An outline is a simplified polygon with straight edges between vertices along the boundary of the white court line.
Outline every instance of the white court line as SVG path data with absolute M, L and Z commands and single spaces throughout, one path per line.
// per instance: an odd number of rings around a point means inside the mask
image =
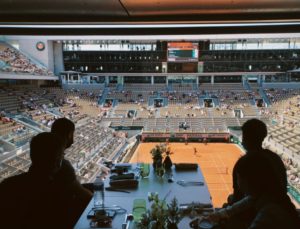
M 225 164 L 222 158 L 221 159 L 219 153 L 217 156 L 218 158 L 221 162 L 225 169 L 225 167 L 227 168 L 227 173 L 228 171 L 228 166 L 226 166 L 225 165 Z M 224 183 L 226 186 L 227 191 L 230 192 L 230 188 L 228 188 L 227 182 L 225 180 L 223 176 L 223 174 L 220 174 L 222 178 L 222 179 L 224 182 Z

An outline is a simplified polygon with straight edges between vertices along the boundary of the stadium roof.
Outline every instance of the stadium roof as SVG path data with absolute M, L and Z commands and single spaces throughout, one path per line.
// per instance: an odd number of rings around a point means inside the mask
M 45 0 L 41 1 L 31 0 L 2 0 L 0 9 L 1 21 L 26 21 L 39 22 L 43 21 L 50 22 L 70 22 L 87 21 L 91 22 L 116 21 L 156 21 L 160 22 L 165 20 L 170 21 L 202 21 L 253 20 L 263 20 L 261 19 L 274 20 L 299 19 L 300 7 L 300 0 L 294 0 L 216 0 L 212 1 L 202 0 L 140 0 L 66 0 L 62 1 L 58 0 Z
M 231 28 L 225 27 L 225 33 L 231 33 L 236 31 L 252 33 L 265 32 L 294 32 L 299 31 L 300 15 L 300 0 L 216 0 L 212 1 L 202 0 L 158 0 L 154 1 L 146 0 L 67 0 L 62 1 L 58 0 L 45 0 L 41 1 L 31 0 L 2 0 L 0 6 L 0 27 L 2 34 L 53 34 L 85 34 L 89 35 L 98 34 L 114 34 L 117 28 L 118 34 L 151 34 L 154 32 L 158 34 L 166 33 L 165 28 L 157 28 L 151 30 L 154 25 L 169 25 L 168 34 L 197 34 L 201 33 L 214 34 L 224 32 L 222 27 L 224 23 L 230 24 L 243 23 L 239 26 L 235 26 Z M 246 27 L 244 23 L 268 23 L 263 27 L 256 28 L 250 26 Z M 140 25 L 142 28 L 120 28 L 119 25 Z M 69 27 L 67 29 L 50 26 L 56 26 L 61 25 L 66 26 L 83 25 L 79 28 Z M 39 27 L 30 27 L 16 28 L 15 25 L 28 26 L 41 26 Z M 185 24 L 193 24 L 196 26 L 186 28 Z M 214 24 L 221 24 L 221 26 L 209 26 Z M 150 26 L 150 28 L 143 28 L 146 25 Z M 180 29 L 180 24 L 183 25 Z

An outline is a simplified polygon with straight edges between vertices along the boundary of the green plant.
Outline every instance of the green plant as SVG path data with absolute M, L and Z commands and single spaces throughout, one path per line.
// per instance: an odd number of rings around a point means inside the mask
M 165 151 L 165 148 L 161 145 L 156 145 L 150 152 L 152 155 L 152 159 L 154 160 L 158 160 L 163 158 L 163 156 L 162 156 Z
M 138 229 L 148 229 L 149 226 L 151 221 L 150 215 L 150 211 L 148 209 L 147 211 L 144 215 L 143 213 L 141 220 L 137 222 L 137 225 L 136 225 Z
M 172 199 L 171 203 L 169 204 L 168 205 L 164 199 L 159 199 L 158 195 L 152 195 L 149 201 L 153 201 L 150 210 L 147 211 L 146 214 L 143 214 L 142 218 L 137 224 L 137 228 L 140 229 L 164 229 L 177 228 L 177 224 L 178 224 L 181 218 L 177 200 L 176 198 Z
M 162 166 L 163 154 L 165 152 L 165 148 L 161 145 L 157 145 L 149 152 L 152 154 L 153 164 L 154 169 L 160 168 Z
M 171 223 L 178 224 L 181 218 L 180 213 L 180 212 L 177 199 L 174 197 L 171 201 L 170 205 L 169 203 L 168 206 L 168 218 L 170 222 Z

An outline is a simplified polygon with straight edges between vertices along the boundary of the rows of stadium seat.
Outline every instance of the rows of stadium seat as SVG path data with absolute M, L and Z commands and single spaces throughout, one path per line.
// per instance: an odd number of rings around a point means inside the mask
M 23 73 L 34 75 L 53 75 L 53 73 L 44 67 L 41 66 L 36 64 L 26 56 L 18 51 L 18 50 L 4 43 L 0 43 L 0 60 L 6 64 L 5 66 L 0 69 L 1 72 L 4 72 L 18 74 L 20 73 L 25 74 Z
M 102 158 L 109 158 L 112 154 L 120 145 L 124 143 L 124 140 L 118 136 L 114 136 L 112 130 L 101 126 L 99 120 L 89 119 L 76 129 L 75 135 L 75 139 L 74 143 L 70 148 L 66 150 L 66 158 L 74 165 L 77 170 L 78 178 L 83 182 L 89 182 L 94 175 L 98 172 L 100 168 L 98 162 Z M 0 163 L 0 180 L 4 179 L 7 177 L 18 174 L 22 172 L 27 171 L 30 165 L 29 153 L 27 152 L 20 155 L 16 155 L 13 157 Z M 32 133 L 26 140 L 27 143 L 29 140 L 36 133 Z
M 189 105 L 181 106 L 178 104 L 170 104 L 166 107 L 156 108 L 155 109 L 146 107 L 141 105 L 135 104 L 131 106 L 129 105 L 120 104 L 114 109 L 111 116 L 114 117 L 126 117 L 129 110 L 136 110 L 136 118 L 141 118 L 168 117 L 174 118 L 178 117 L 185 118 L 191 117 L 192 118 L 200 118 L 209 116 L 212 117 L 234 117 L 233 108 L 227 108 L 222 106 L 221 108 L 217 107 L 218 108 L 201 108 L 197 105 Z M 245 106 L 237 106 L 236 109 L 240 109 L 244 112 L 244 116 L 251 117 L 257 116 L 258 112 L 254 107 L 249 105 Z
M 31 163 L 28 152 L 24 152 L 26 153 L 23 153 L 0 163 L 0 181 L 4 179 L 13 175 L 16 175 L 23 172 L 27 171 Z
M 277 103 L 281 101 L 285 102 L 285 100 L 289 99 L 298 95 L 299 95 L 300 91 L 300 89 L 296 89 L 290 88 L 292 89 L 282 88 L 274 88 L 268 89 L 270 88 L 265 88 L 264 90 L 269 99 L 272 103 Z
M 1 117 L 0 124 L 0 135 L 2 139 L 9 142 L 13 144 L 17 147 L 26 143 L 35 133 L 32 129 L 28 128 L 12 119 L 5 117 Z
M 186 92 L 190 92 L 194 90 L 193 85 L 191 84 L 172 84 L 172 87 L 173 91 L 182 92 L 182 91 Z
M 14 113 L 16 113 L 21 104 L 13 90 L 9 89 L 0 88 L 0 110 L 3 111 Z
M 117 126 L 139 126 L 144 127 L 144 131 L 152 131 L 167 132 L 171 131 L 176 132 L 183 132 L 181 131 L 190 132 L 227 132 L 227 126 L 240 126 L 242 122 L 244 122 L 248 119 L 228 118 L 215 118 L 203 117 L 201 118 L 151 118 L 142 118 L 136 119 L 122 118 L 124 119 L 116 118 L 103 118 L 103 120 L 110 121 L 112 126 L 116 127 Z M 186 130 L 179 128 L 180 124 L 186 122 L 188 127 Z
M 296 159 L 295 156 L 291 157 L 283 151 L 279 149 L 278 145 L 266 145 L 265 147 L 273 151 L 278 153 L 283 161 L 287 170 L 287 176 L 289 185 L 290 185 L 299 192 L 300 192 L 300 175 L 299 177 L 300 171 L 300 167 L 299 160 Z
M 282 158 L 284 163 L 287 170 L 287 172 L 288 182 L 295 188 L 300 191 L 300 168 L 299 164 L 294 162 L 293 160 L 284 156 Z
M 179 91 L 167 92 L 163 93 L 164 98 L 168 98 L 168 103 L 170 104 L 174 104 L 191 105 L 198 105 L 198 93 L 190 91 L 186 90 L 188 91 Z
M 230 90 L 234 91 L 241 90 L 241 91 L 245 90 L 242 83 L 213 83 L 215 84 L 207 83 L 202 83 L 199 85 L 199 89 L 200 91 L 205 90 L 205 91 L 222 90 Z
M 125 103 L 142 103 L 147 104 L 148 101 L 150 96 L 152 95 L 151 92 L 146 92 L 142 91 L 138 92 L 139 91 L 134 92 L 130 91 L 120 91 L 122 92 L 116 91 L 113 91 L 109 92 L 107 97 L 110 98 L 116 99 L 120 102 Z
M 166 91 L 166 85 L 164 84 L 152 84 L 125 84 L 123 88 L 124 91 L 137 91 L 141 92 L 145 91 L 149 92 L 162 91 Z
M 285 125 L 278 125 L 276 126 L 269 126 L 269 137 L 276 142 L 280 143 L 282 145 L 293 152 L 294 153 L 300 155 L 300 127 L 297 127 L 291 128 Z
M 113 151 L 117 148 L 119 138 L 113 135 L 113 133 L 111 129 L 101 126 L 100 120 L 91 119 L 87 119 L 86 122 L 81 124 L 81 126 L 77 127 L 74 138 L 74 144 L 70 148 L 66 150 L 66 156 L 74 166 L 78 169 L 80 178 L 84 181 L 91 178 L 91 176 L 86 174 L 86 170 L 87 166 L 92 166 L 94 162 L 93 161 L 86 163 L 87 159 L 93 156 L 100 158 L 101 157 L 108 158 Z M 95 171 L 91 171 L 87 169 L 88 174 L 94 174 Z M 94 166 L 96 170 L 98 168 Z
M 241 87 L 241 84 L 226 86 L 226 90 L 216 89 L 221 85 L 215 84 L 206 91 L 220 98 L 220 107 L 216 108 L 201 108 L 195 103 L 181 105 L 177 102 L 171 103 L 166 107 L 158 108 L 149 108 L 146 102 L 153 95 L 152 91 L 142 92 L 131 92 L 132 98 L 138 99 L 141 93 L 145 98 L 145 103 L 139 104 L 129 104 L 121 102 L 115 107 L 106 109 L 108 115 L 98 121 L 97 125 L 87 118 L 88 125 L 78 126 L 75 136 L 75 143 L 67 153 L 67 157 L 74 165 L 78 170 L 78 175 L 82 182 L 87 182 L 96 172 L 97 168 L 97 162 L 103 157 L 107 158 L 121 145 L 120 138 L 113 136 L 113 133 L 109 128 L 107 133 L 103 132 L 105 128 L 100 125 L 103 122 L 110 122 L 112 126 L 144 126 L 144 131 L 163 132 L 204 132 L 208 133 L 213 132 L 228 132 L 228 126 L 241 126 L 248 118 L 255 117 L 259 117 L 258 108 L 254 107 L 249 101 L 257 96 L 257 92 L 250 92 Z M 73 108 L 71 104 L 63 104 L 59 108 L 61 114 L 66 116 L 70 112 L 78 110 L 80 115 L 84 115 L 86 111 L 86 107 L 91 106 L 91 113 L 99 114 L 99 110 L 96 104 L 97 90 L 93 91 L 94 96 L 89 96 L 89 92 L 73 91 L 65 91 L 61 89 L 53 88 L 35 90 L 19 88 L 11 88 L 7 89 L 2 89 L 3 97 L 3 101 L 12 96 L 18 97 L 23 96 L 23 99 L 28 100 L 32 97 L 37 98 L 38 109 L 31 111 L 33 113 L 39 110 L 44 103 L 54 103 L 54 99 L 58 102 L 72 101 L 77 104 L 85 104 L 85 108 L 77 105 Z M 283 101 L 284 122 L 283 126 L 276 127 L 271 125 L 269 128 L 274 141 L 277 141 L 296 154 L 299 154 L 300 133 L 299 128 L 292 128 L 290 122 L 296 127 L 299 126 L 299 101 L 296 95 L 299 91 L 291 90 L 288 95 L 277 101 Z M 276 119 L 281 115 L 281 111 L 277 110 L 276 102 L 274 108 L 263 108 L 263 112 L 268 111 L 268 115 L 262 116 L 259 118 L 269 124 L 271 118 Z M 14 174 L 20 172 L 21 170 L 10 165 L 19 165 L 19 164 L 3 164 L 3 178 L 8 174 Z M 246 116 L 242 119 L 234 117 L 233 109 L 241 109 Z M 176 96 L 182 97 L 183 93 L 186 93 L 185 98 L 189 97 L 188 93 L 185 88 L 180 88 L 182 92 L 176 92 Z M 129 110 L 135 110 L 137 114 L 136 117 L 130 118 L 126 116 Z M 116 94 L 124 99 L 124 93 L 113 91 L 109 96 Z M 179 128 L 180 123 L 187 123 L 188 129 Z M 173 95 L 165 91 L 160 91 L 161 96 Z M 102 145 L 97 154 L 93 155 L 93 151 L 100 145 Z M 34 121 L 39 122 L 43 115 L 37 116 Z M 197 95 L 202 93 L 200 86 L 199 92 L 191 92 Z M 88 137 L 86 139 L 80 137 L 78 133 Z M 279 112 L 278 116 L 273 116 L 273 112 Z M 76 115 L 71 118 L 76 121 Z M 234 96 L 238 96 L 238 100 L 235 100 Z M 101 133 L 99 135 L 95 134 L 97 132 Z M 137 85 L 131 85 L 132 88 Z M 231 100 L 234 101 L 232 106 Z M 279 91 L 279 95 L 283 94 Z M 55 99 L 54 94 L 57 95 Z

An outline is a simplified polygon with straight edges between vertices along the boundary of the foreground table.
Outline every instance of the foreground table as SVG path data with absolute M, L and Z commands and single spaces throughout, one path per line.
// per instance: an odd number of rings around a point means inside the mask
M 148 192 L 158 192 L 160 200 L 161 199 L 165 198 L 168 204 L 175 196 L 177 199 L 179 204 L 189 204 L 193 202 L 199 202 L 207 204 L 211 204 L 211 198 L 201 170 L 198 167 L 197 171 L 176 171 L 173 167 L 172 172 L 174 182 L 169 184 L 167 174 L 162 178 L 156 176 L 151 165 L 150 174 L 148 178 L 140 178 L 138 188 L 134 190 L 125 189 L 131 192 L 130 193 L 107 191 L 105 191 L 105 206 L 113 207 L 113 205 L 117 205 L 127 210 L 127 213 L 132 213 L 134 199 L 141 198 L 147 200 L 147 208 L 149 208 L 152 203 L 148 201 Z M 86 229 L 90 228 L 90 221 L 86 217 L 93 207 L 93 199 L 92 199 L 83 213 L 75 226 L 75 229 Z M 125 214 L 117 214 L 113 220 L 113 228 L 118 229 L 122 228 L 122 224 L 125 219 Z M 194 185 L 182 186 L 176 183 L 182 180 L 187 182 L 190 181 L 204 182 L 204 186 L 196 186 Z M 188 223 L 192 220 L 188 217 L 186 217 L 179 223 L 179 228 L 189 228 Z M 108 187 L 109 181 L 105 181 L 105 187 Z M 137 166 L 133 163 L 133 169 Z

